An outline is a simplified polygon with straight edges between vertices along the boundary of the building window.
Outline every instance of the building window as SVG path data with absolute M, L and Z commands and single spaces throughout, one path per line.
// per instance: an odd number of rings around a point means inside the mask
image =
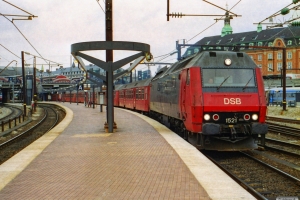
M 262 68 L 262 64 L 258 64 L 257 67 Z
M 207 45 L 211 42 L 209 40 L 207 43 L 206 41 L 206 45 Z
M 228 39 L 227 43 L 229 43 L 234 39 L 232 38 L 230 39 Z
M 259 54 L 258 57 L 258 61 L 262 61 L 262 54 Z
M 243 37 L 239 40 L 241 41 L 244 41 L 245 37 Z
M 268 60 L 272 60 L 273 58 L 273 54 L 272 53 L 268 53 Z
M 292 69 L 292 62 L 287 62 L 287 69 Z
M 218 40 L 216 44 L 219 44 L 221 41 L 222 40 Z
M 252 49 L 251 45 L 252 46 L 254 46 L 254 43 L 249 43 L 249 49 Z
M 272 41 L 271 43 L 270 41 L 268 44 L 268 47 L 272 47 L 273 45 Z
M 241 46 L 245 46 L 245 44 L 241 44 L 240 47 L 241 45 L 240 50 L 244 50 L 246 48 Z
M 277 59 L 280 60 L 282 59 L 282 54 L 283 53 L 279 52 L 277 54 Z
M 288 40 L 288 44 L 286 45 L 292 45 L 292 40 Z
M 251 59 L 254 60 L 253 57 L 254 56 L 250 56 Z
M 292 52 L 287 52 L 287 57 L 288 59 L 292 59 Z
M 282 67 L 282 63 L 280 62 L 281 63 L 277 63 L 277 71 L 281 71 Z
M 262 42 L 258 42 L 258 46 L 262 46 Z
M 268 63 L 268 71 L 273 71 L 273 63 Z

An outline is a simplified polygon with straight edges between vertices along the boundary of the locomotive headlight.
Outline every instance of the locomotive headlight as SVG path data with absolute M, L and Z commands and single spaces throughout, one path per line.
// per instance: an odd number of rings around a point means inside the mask
M 231 59 L 225 59 L 224 64 L 227 66 L 231 65 L 232 62 Z
M 258 115 L 257 114 L 253 114 L 252 116 L 252 120 L 257 120 L 258 119 Z
M 210 120 L 210 115 L 209 114 L 205 114 L 204 117 L 204 118 L 206 121 Z

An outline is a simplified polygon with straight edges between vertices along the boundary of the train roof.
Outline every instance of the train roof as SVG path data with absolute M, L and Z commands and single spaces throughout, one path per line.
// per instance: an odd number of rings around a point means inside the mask
M 116 90 L 120 90 L 133 88 L 138 87 L 148 86 L 150 84 L 151 80 L 151 78 L 147 79 L 139 81 L 126 84 L 122 85 L 118 85 L 120 86 L 114 89 Z
M 203 51 L 195 55 L 192 60 L 187 64 L 186 68 L 188 68 L 194 66 L 199 66 L 205 68 L 222 68 L 227 67 L 232 68 L 257 68 L 257 66 L 250 56 L 243 52 L 223 51 Z M 226 59 L 230 59 L 231 60 L 231 64 L 232 65 L 228 66 L 225 65 L 225 61 Z
M 233 63 L 228 67 L 233 68 L 257 68 L 257 66 L 254 62 L 250 57 L 250 56 L 243 52 L 225 51 L 201 51 L 175 63 L 170 67 L 166 70 L 165 69 L 159 77 L 156 76 L 152 79 L 154 80 L 177 71 L 185 68 L 189 68 L 195 66 L 199 66 L 203 68 L 222 68 L 227 67 L 225 64 L 225 59 L 230 59 Z

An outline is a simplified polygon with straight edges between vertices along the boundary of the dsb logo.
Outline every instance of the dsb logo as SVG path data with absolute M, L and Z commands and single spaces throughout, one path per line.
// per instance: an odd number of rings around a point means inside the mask
M 241 104 L 241 99 L 239 98 L 224 98 L 224 104 L 226 105 L 231 104 L 235 105 L 233 104 Z

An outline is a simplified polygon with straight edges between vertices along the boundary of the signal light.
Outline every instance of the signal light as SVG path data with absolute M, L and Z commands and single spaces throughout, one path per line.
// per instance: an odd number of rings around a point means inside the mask
M 214 114 L 213 117 L 214 122 L 215 121 L 219 120 L 219 115 L 218 114 Z
M 244 117 L 245 122 L 246 121 L 250 120 L 250 115 L 249 114 L 245 114 Z

